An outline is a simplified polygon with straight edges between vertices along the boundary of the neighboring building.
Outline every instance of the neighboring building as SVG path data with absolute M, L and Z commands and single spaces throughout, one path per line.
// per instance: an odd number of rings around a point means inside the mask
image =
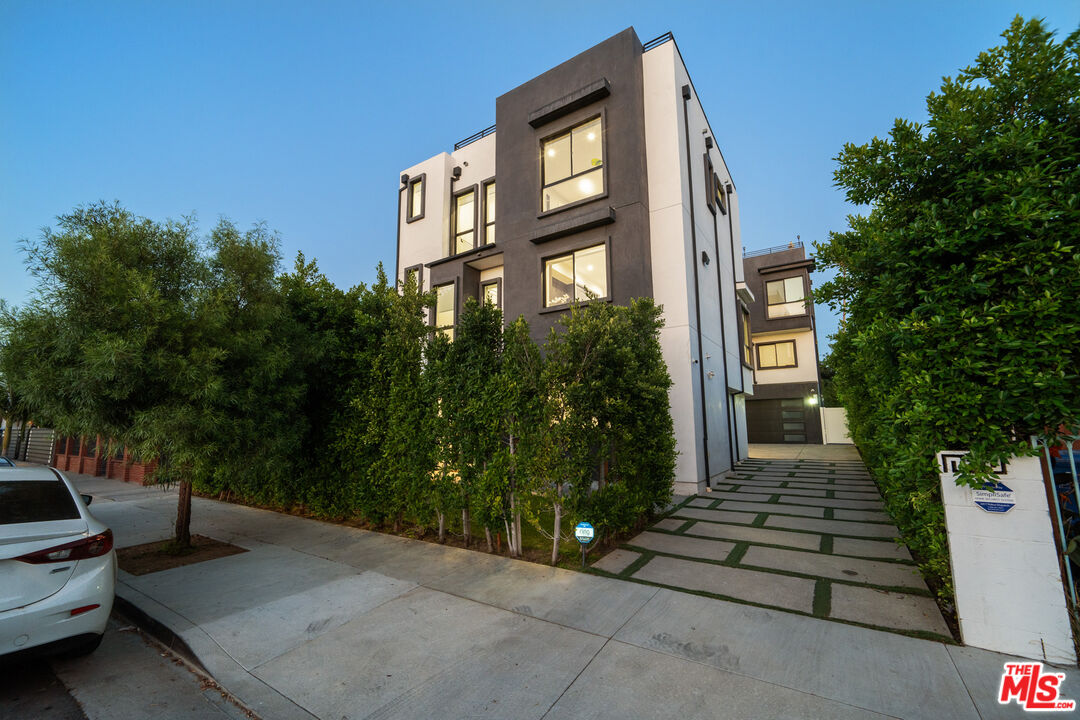
M 823 443 L 820 413 L 820 385 L 814 307 L 808 300 L 811 288 L 810 274 L 814 269 L 813 260 L 807 259 L 802 241 L 786 245 L 745 253 L 743 261 L 746 281 L 757 300 L 751 304 L 750 322 L 752 330 L 754 377 L 753 399 L 747 403 L 749 441 L 753 443 Z
M 495 99 L 495 125 L 404 171 L 399 188 L 397 280 L 415 275 L 424 289 L 436 291 L 437 305 L 430 321 L 450 337 L 466 297 L 483 298 L 500 306 L 506 318 L 524 317 L 540 342 L 572 302 L 593 298 L 625 305 L 634 297 L 651 296 L 664 307 L 663 351 L 673 382 L 670 399 L 678 451 L 675 492 L 698 493 L 746 455 L 745 397 L 752 392 L 751 368 L 744 365 L 743 304 L 753 299 L 742 280 L 738 195 L 672 35 L 642 44 L 632 27 Z

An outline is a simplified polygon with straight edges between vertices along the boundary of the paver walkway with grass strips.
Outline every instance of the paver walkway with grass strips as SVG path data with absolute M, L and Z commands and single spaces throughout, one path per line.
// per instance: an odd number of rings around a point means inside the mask
M 909 553 L 895 541 L 898 531 L 884 511 L 880 496 L 861 461 L 853 460 L 761 459 L 742 460 L 724 482 L 715 484 L 712 492 L 687 498 L 659 522 L 595 563 L 593 568 L 621 578 L 762 606 L 938 639 L 951 639 L 950 631 Z

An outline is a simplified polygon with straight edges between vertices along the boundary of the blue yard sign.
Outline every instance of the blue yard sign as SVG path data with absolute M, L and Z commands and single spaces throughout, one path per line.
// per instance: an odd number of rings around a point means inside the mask
M 1016 503 L 1014 490 L 1000 482 L 985 483 L 982 488 L 973 489 L 973 502 L 986 512 L 1000 514 L 1005 513 L 1012 509 Z
M 579 522 L 575 528 L 575 536 L 579 543 L 585 545 L 590 543 L 594 539 L 595 533 L 594 528 L 589 522 Z

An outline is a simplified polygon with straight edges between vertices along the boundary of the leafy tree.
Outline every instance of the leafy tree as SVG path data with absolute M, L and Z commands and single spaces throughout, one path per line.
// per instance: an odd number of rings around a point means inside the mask
M 670 381 L 658 341 L 662 315 L 650 299 L 638 299 L 625 308 L 604 303 L 576 304 L 549 335 L 544 347 L 546 359 L 542 373 L 544 402 L 539 429 L 532 443 L 534 482 L 526 515 L 533 526 L 552 541 L 552 564 L 557 563 L 563 516 L 572 520 L 585 513 L 602 534 L 627 530 L 670 499 L 675 463 L 675 446 L 667 396 Z M 550 533 L 540 519 L 549 507 L 554 516 Z
M 1080 293 L 1080 30 L 1058 43 L 1041 21 L 1016 18 L 1003 34 L 1004 44 L 986 51 L 927 98 L 928 120 L 924 125 L 897 119 L 888 138 L 843 147 L 834 177 L 851 202 L 870 207 L 867 214 L 849 217 L 849 228 L 817 246 L 817 261 L 838 273 L 815 294 L 847 314 L 830 354 L 852 433 L 882 485 L 886 502 L 929 575 L 947 584 L 948 558 L 934 453 L 951 447 L 971 450 L 960 466 L 959 480 L 975 485 L 993 476 L 992 467 L 1009 456 L 1032 453 L 1026 438 L 1034 433 L 1056 440 L 1060 429 L 1080 426 L 1080 324 L 1075 313 Z
M 214 323 L 203 300 L 209 279 L 192 220 L 160 223 L 137 217 L 116 204 L 98 203 L 58 218 L 59 231 L 45 229 L 39 242 L 26 245 L 29 267 L 38 281 L 33 299 L 25 306 L 0 316 L 0 326 L 6 339 L 1 362 L 12 391 L 21 397 L 34 416 L 66 435 L 99 435 L 121 441 L 144 460 L 159 459 L 155 479 L 164 482 L 180 481 L 176 537 L 181 544 L 189 541 L 190 501 L 190 473 L 205 447 L 214 426 L 206 400 L 218 390 L 221 351 L 211 342 Z

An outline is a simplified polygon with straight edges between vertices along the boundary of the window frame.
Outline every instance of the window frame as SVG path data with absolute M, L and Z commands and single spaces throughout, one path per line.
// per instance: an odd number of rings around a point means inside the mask
M 483 242 L 474 247 L 480 247 L 488 245 L 494 245 L 496 241 L 494 232 L 496 224 L 494 218 L 488 223 L 487 216 L 488 205 L 487 196 L 489 186 L 496 186 L 496 209 L 497 207 L 497 192 L 496 179 L 494 176 L 481 182 L 479 195 L 481 205 L 479 215 L 480 225 L 483 232 Z M 487 230 L 489 226 L 493 229 L 492 238 L 489 244 L 487 240 Z
M 451 194 L 450 213 L 450 222 L 449 257 L 466 253 L 477 248 L 478 222 L 479 198 L 478 186 L 474 184 Z M 457 221 L 458 217 L 457 206 L 457 199 L 471 193 L 473 194 L 473 230 L 473 242 L 471 248 L 457 252 L 457 241 L 460 234 L 457 230 Z
M 740 301 L 739 305 L 741 310 L 740 327 L 739 327 L 743 352 L 741 358 L 742 364 L 746 367 L 753 369 L 754 356 L 750 318 L 750 310 Z
M 422 173 L 414 178 L 410 178 L 406 186 L 406 223 L 408 224 L 425 218 L 426 204 L 426 173 Z M 419 213 L 414 213 L 413 198 L 413 188 L 416 184 L 420 184 L 420 208 Z
M 789 339 L 763 343 L 756 343 L 757 370 L 772 370 L 796 368 L 798 367 L 797 345 L 795 339 Z M 761 360 L 761 349 L 764 347 L 773 347 L 789 343 L 792 347 L 793 364 L 763 366 Z
M 440 333 L 444 330 L 450 330 L 448 338 L 452 343 L 456 337 L 456 327 L 459 316 L 459 282 L 456 277 L 453 281 L 441 283 L 432 287 L 432 291 L 436 293 L 436 302 L 431 314 L 431 326 L 434 335 Z M 438 325 L 438 291 L 444 287 L 453 287 L 452 295 L 453 305 L 452 309 L 453 321 L 451 325 Z
M 608 197 L 609 191 L 609 156 L 607 138 L 607 114 L 605 109 L 601 109 L 597 112 L 591 113 L 587 118 L 564 125 L 558 130 L 540 137 L 538 147 L 538 169 L 539 185 L 537 218 L 542 218 Z M 571 135 L 574 130 L 597 119 L 600 119 L 600 135 L 602 159 L 600 170 L 603 177 L 603 188 L 602 192 L 545 211 L 543 202 L 545 190 L 548 186 L 545 182 L 544 154 L 545 144 L 557 139 L 564 135 Z M 572 180 L 595 170 L 595 167 L 583 172 L 570 175 L 552 184 L 554 186 Z M 571 159 L 573 153 L 571 139 Z
M 540 314 L 563 311 L 576 303 L 580 305 L 592 302 L 611 302 L 613 297 L 612 286 L 612 273 L 611 241 L 610 236 L 603 241 L 588 243 L 559 252 L 540 257 Z M 603 246 L 605 255 L 605 267 L 607 291 L 604 296 L 592 299 L 574 300 L 556 305 L 547 306 L 547 297 L 546 268 L 548 263 L 568 257 L 574 258 L 575 253 Z M 574 284 L 576 289 L 576 266 L 574 272 Z
M 417 271 L 417 289 L 421 294 L 423 291 L 423 273 L 424 265 L 421 263 L 404 268 L 402 279 L 402 287 L 407 285 L 409 273 L 413 271 Z
M 501 312 L 503 305 L 502 278 L 494 278 L 492 279 L 480 282 L 479 297 L 480 302 L 482 303 L 486 301 L 485 294 L 485 288 L 492 285 L 496 286 L 497 300 L 496 306 Z
M 801 274 L 794 276 L 789 276 L 765 281 L 764 288 L 765 299 L 766 301 L 765 314 L 767 320 L 776 320 L 793 317 L 800 317 L 809 315 L 809 310 L 807 302 L 808 291 L 806 279 L 805 275 Z M 801 298 L 794 300 L 790 300 L 786 299 L 786 289 L 785 292 L 785 300 L 778 303 L 769 302 L 769 284 L 774 283 L 781 283 L 781 286 L 786 280 L 799 278 L 802 285 L 803 294 Z M 804 310 L 800 313 L 772 316 L 769 309 L 774 306 L 785 305 L 790 303 L 802 301 Z

